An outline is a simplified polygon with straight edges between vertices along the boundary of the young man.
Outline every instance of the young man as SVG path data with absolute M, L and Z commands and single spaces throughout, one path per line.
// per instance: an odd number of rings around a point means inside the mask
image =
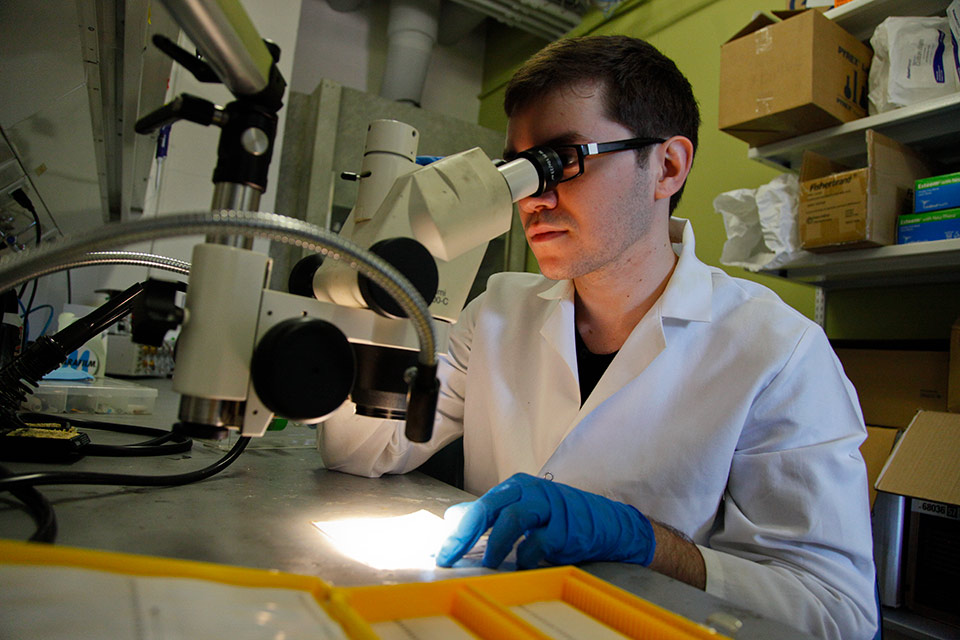
M 521 68 L 508 86 L 504 105 L 509 119 L 506 157 L 539 144 L 554 147 L 566 161 L 565 178 L 554 190 L 519 202 L 520 218 L 542 274 L 495 274 L 485 293 L 466 307 L 451 336 L 434 438 L 424 446 L 405 442 L 398 423 L 359 424 L 343 418 L 325 424 L 322 446 L 328 467 L 370 476 L 412 470 L 447 442 L 464 435 L 466 490 L 484 497 L 463 507 L 463 520 L 438 555 L 438 565 L 451 566 L 492 526 L 483 564 L 497 567 L 519 538 L 518 567 L 589 561 L 621 561 L 646 565 L 721 597 L 824 638 L 871 638 L 877 626 L 865 466 L 857 448 L 866 435 L 857 399 L 821 330 L 762 286 L 733 278 L 696 260 L 692 225 L 671 216 L 693 162 L 700 116 L 689 84 L 673 63 L 645 42 L 623 36 L 566 39 L 549 45 Z

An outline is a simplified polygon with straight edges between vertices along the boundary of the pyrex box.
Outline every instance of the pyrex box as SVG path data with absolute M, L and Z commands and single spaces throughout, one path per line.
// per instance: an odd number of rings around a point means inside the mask
M 873 52 L 854 36 L 816 10 L 808 10 L 779 22 L 761 14 L 721 47 L 719 128 L 755 147 L 851 121 L 866 115 L 869 67 Z

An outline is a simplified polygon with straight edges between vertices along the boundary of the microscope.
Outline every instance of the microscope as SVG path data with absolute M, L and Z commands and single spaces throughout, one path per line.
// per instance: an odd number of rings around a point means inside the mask
M 194 249 L 172 387 L 182 395 L 177 429 L 193 436 L 222 438 L 230 428 L 245 436 L 263 436 L 274 415 L 302 422 L 319 422 L 351 398 L 360 414 L 406 420 L 406 437 L 423 443 L 431 437 L 438 391 L 435 363 L 417 357 L 418 335 L 393 296 L 336 255 L 306 257 L 291 273 L 291 293 L 268 289 L 271 258 L 217 235 Z M 418 131 L 397 121 L 379 120 L 369 126 L 360 174 L 357 200 L 339 234 L 391 265 L 412 283 L 436 321 L 437 351 L 445 349 L 446 330 L 458 317 L 480 265 L 487 242 L 509 229 L 515 201 L 553 187 L 563 174 L 559 156 L 549 148 L 534 148 L 499 166 L 476 147 L 421 167 L 417 163 Z M 264 185 L 275 129 L 261 113 L 277 105 L 276 89 L 283 86 L 275 65 L 280 52 L 269 47 L 274 62 L 250 88 L 233 81 L 242 93 L 237 102 L 255 102 L 255 119 L 237 126 L 229 106 L 221 140 L 213 209 L 253 205 L 250 185 Z M 210 21 L 191 18 L 192 5 L 167 0 L 168 7 L 194 41 L 212 47 L 234 42 L 260 49 L 256 38 L 210 38 Z M 209 56 L 219 76 L 231 79 L 237 60 L 264 58 L 229 51 Z M 256 180 L 244 172 L 246 165 L 257 167 Z
M 176 287 L 168 285 L 166 303 L 141 292 L 138 285 L 81 327 L 98 331 L 125 314 L 137 300 L 143 316 L 159 318 L 154 337 L 180 324 L 172 389 L 182 395 L 176 431 L 192 437 L 222 439 L 233 429 L 245 437 L 262 437 L 275 416 L 308 423 L 321 421 L 351 398 L 362 415 L 406 420 L 406 437 L 421 443 L 431 438 L 438 392 L 437 354 L 445 348 L 447 329 L 457 319 L 480 265 L 487 241 L 509 230 L 514 201 L 554 188 L 562 176 L 561 158 L 548 146 L 525 150 L 509 163 L 495 163 L 477 147 L 422 166 L 417 164 L 418 131 L 403 123 L 383 119 L 370 124 L 360 174 L 357 201 L 338 236 L 292 218 L 257 212 L 273 149 L 277 118 L 286 84 L 277 68 L 280 48 L 261 39 L 237 0 L 163 0 L 166 7 L 203 55 L 194 56 L 159 36 L 154 43 L 203 82 L 223 82 L 236 99 L 223 108 L 186 93 L 137 121 L 136 131 L 145 134 L 183 119 L 221 128 L 212 211 L 111 225 L 0 268 L 3 281 L 16 282 L 57 268 L 49 264 L 109 246 L 158 237 L 207 233 L 205 242 L 194 247 L 183 311 L 171 306 Z M 81 333 L 53 337 L 36 347 L 44 352 L 5 371 L 11 409 L 27 390 Z M 251 234 L 322 251 L 301 261 L 290 275 L 290 293 L 268 289 L 272 259 L 252 249 Z
M 383 289 L 341 261 L 306 257 L 291 272 L 290 293 L 267 289 L 271 259 L 254 251 L 210 243 L 195 247 L 173 386 L 182 395 L 179 430 L 212 438 L 233 427 L 244 436 L 262 436 L 274 414 L 301 422 L 319 422 L 351 398 L 361 415 L 406 420 L 406 437 L 425 443 L 431 436 L 437 393 L 435 369 L 417 362 L 417 336 L 405 314 Z M 437 321 L 437 350 L 444 351 L 448 326 L 457 319 L 479 267 L 487 241 L 509 230 L 514 202 L 555 185 L 563 170 L 554 151 L 544 148 L 533 149 L 498 167 L 478 147 L 420 166 L 416 163 L 418 131 L 402 122 L 381 120 L 371 123 L 365 145 L 357 201 L 339 233 L 392 265 L 413 283 Z

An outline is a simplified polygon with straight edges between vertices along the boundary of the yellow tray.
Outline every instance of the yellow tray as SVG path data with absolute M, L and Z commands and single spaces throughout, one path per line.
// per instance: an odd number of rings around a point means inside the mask
M 119 573 L 131 575 L 198 579 L 238 586 L 284 588 L 310 592 L 319 603 L 327 600 L 332 587 L 317 577 L 194 561 L 181 560 L 114 552 L 109 552 L 54 545 L 6 540 L 0 540 L 0 564 L 66 566 Z
M 539 640 L 557 637 L 532 624 L 515 612 L 513 608 L 531 603 L 553 601 L 561 602 L 629 638 L 652 640 L 722 639 L 715 631 L 637 597 L 575 567 L 556 567 L 536 570 L 448 580 L 437 582 L 333 589 L 328 612 L 357 640 L 378 639 L 371 625 L 382 622 L 438 616 L 450 617 L 481 639 L 507 637 Z
M 554 632 L 531 618 L 525 608 L 545 603 L 566 607 L 591 624 L 598 624 L 628 638 L 647 640 L 723 639 L 714 631 L 635 596 L 574 567 L 560 567 L 421 583 L 343 588 L 335 588 L 317 577 L 216 564 L 14 541 L 0 540 L 0 565 L 61 566 L 146 577 L 187 578 L 244 587 L 291 589 L 309 594 L 352 640 L 379 640 L 376 625 L 432 618 L 457 625 L 472 637 L 526 640 L 545 640 L 577 636 L 563 633 L 559 621 Z

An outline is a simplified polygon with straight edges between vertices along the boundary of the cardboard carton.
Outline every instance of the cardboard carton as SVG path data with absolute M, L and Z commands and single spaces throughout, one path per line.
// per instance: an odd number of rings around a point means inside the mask
M 932 174 L 927 161 L 908 147 L 873 130 L 866 130 L 867 168 L 839 171 L 842 167 L 813 152 L 805 152 L 801 169 L 798 220 L 799 237 L 802 249 L 818 252 L 896 244 L 897 237 L 897 217 L 910 209 L 909 195 L 916 180 Z
M 928 411 L 919 411 L 914 418 L 884 465 L 876 485 L 877 490 L 918 499 L 960 506 L 960 415 L 946 412 Z
M 948 412 L 960 412 L 960 317 L 953 324 L 951 329 L 947 403 Z
M 951 174 L 935 176 L 915 181 L 914 213 L 950 209 L 960 207 L 960 172 Z
M 897 243 L 902 244 L 960 238 L 960 208 L 950 209 L 903 215 L 898 216 Z
M 919 410 L 947 411 L 948 372 L 950 354 L 940 342 L 928 343 L 853 341 L 835 341 L 834 348 L 847 376 L 857 390 L 865 422 L 870 425 L 905 429 Z
M 791 10 L 798 10 L 816 7 L 821 7 L 832 8 L 834 5 L 834 0 L 788 0 L 786 9 Z
M 960 414 L 920 411 L 894 448 L 884 467 L 876 484 L 877 491 L 909 498 L 907 507 L 906 562 L 903 568 L 903 583 L 907 607 L 923 615 L 952 624 L 960 624 L 960 613 L 956 607 L 960 590 L 960 565 L 957 561 L 957 541 L 960 537 L 960 424 Z
M 755 147 L 850 121 L 866 115 L 869 65 L 873 53 L 869 48 L 817 10 L 808 10 L 779 22 L 762 13 L 721 47 L 719 128 Z
M 868 425 L 866 429 L 868 434 L 866 440 L 862 443 L 860 450 L 866 464 L 869 487 L 870 503 L 872 509 L 875 502 L 877 492 L 874 485 L 893 448 L 897 437 L 902 431 L 895 428 L 872 426 Z

